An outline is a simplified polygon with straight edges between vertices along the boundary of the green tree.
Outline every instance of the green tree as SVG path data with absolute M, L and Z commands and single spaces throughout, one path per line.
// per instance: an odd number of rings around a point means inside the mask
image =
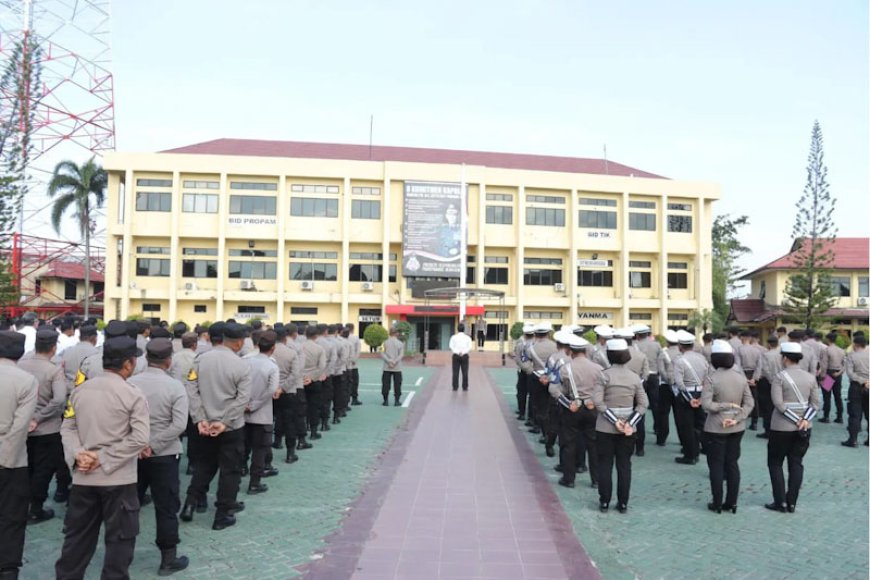
M 807 328 L 820 328 L 827 318 L 826 314 L 836 303 L 837 299 L 832 288 L 830 273 L 834 258 L 833 245 L 838 232 L 832 215 L 836 207 L 836 200 L 830 193 L 827 178 L 827 168 L 824 162 L 823 137 L 819 122 L 814 121 L 807 167 L 807 179 L 803 192 L 796 205 L 797 212 L 792 234 L 794 241 L 791 254 L 793 266 L 799 272 L 790 278 L 786 285 L 784 307 L 786 318 Z
M 102 206 L 105 200 L 105 191 L 107 184 L 107 172 L 92 158 L 80 166 L 69 160 L 61 161 L 55 168 L 48 186 L 48 195 L 55 199 L 52 209 L 51 222 L 55 230 L 60 233 L 60 221 L 68 209 L 73 208 L 79 231 L 84 241 L 86 254 L 84 267 L 85 287 L 84 318 L 89 317 L 90 295 L 90 240 L 94 225 L 90 216 L 93 210 Z
M 737 261 L 745 254 L 751 252 L 749 248 L 743 245 L 740 240 L 740 229 L 748 224 L 748 217 L 744 215 L 733 218 L 728 214 L 722 214 L 714 219 L 711 236 L 712 240 L 712 290 L 713 316 L 708 325 L 715 331 L 720 331 L 730 312 L 730 307 L 728 296 L 735 288 L 738 279 L 745 271 L 737 266 Z
M 515 322 L 511 327 L 509 331 L 509 335 L 511 339 L 515 341 L 519 339 L 519 338 L 523 336 L 523 332 L 524 322 Z
M 366 328 L 363 334 L 363 339 L 366 344 L 375 349 L 381 346 L 387 339 L 389 335 L 386 329 L 381 324 L 369 324 Z
M 0 307 L 5 306 L 13 306 L 19 304 L 19 293 L 13 276 L 11 270 L 11 265 L 4 259 L 0 259 Z
M 399 339 L 403 342 L 406 342 L 412 331 L 412 327 L 410 323 L 406 321 L 400 321 L 395 324 L 395 329 L 397 330 Z
M 690 317 L 686 325 L 695 329 L 696 333 L 699 331 L 706 333 L 710 331 L 715 333 L 721 331 L 724 325 L 724 320 L 720 318 L 719 313 L 706 309 L 695 311 Z

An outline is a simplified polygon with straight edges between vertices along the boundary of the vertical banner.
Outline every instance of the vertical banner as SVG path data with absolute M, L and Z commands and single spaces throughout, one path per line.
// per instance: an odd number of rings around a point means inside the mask
M 425 182 L 406 182 L 404 187 L 403 265 L 402 276 L 411 277 L 435 276 L 461 278 L 461 255 L 463 251 L 462 221 L 460 213 L 462 201 L 461 186 L 457 183 Z

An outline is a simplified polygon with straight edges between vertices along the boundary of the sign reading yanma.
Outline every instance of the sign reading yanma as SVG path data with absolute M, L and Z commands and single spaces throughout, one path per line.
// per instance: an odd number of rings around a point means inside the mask
M 463 238 L 460 224 L 461 186 L 457 183 L 427 182 L 404 182 L 403 276 L 412 277 L 436 276 L 441 277 L 460 277 L 460 257 Z

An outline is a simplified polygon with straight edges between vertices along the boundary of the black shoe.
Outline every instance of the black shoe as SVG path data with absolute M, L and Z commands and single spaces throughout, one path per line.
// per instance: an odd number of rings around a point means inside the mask
M 698 458 L 680 457 L 678 457 L 674 459 L 676 463 L 690 465 L 694 465 L 698 463 Z
M 534 427 L 534 424 L 531 419 L 527 419 L 524 424 L 525 426 L 530 427 Z
M 289 453 L 285 459 L 285 464 L 290 464 L 295 463 L 299 459 L 297 455 L 294 453 L 290 454 Z
M 858 445 L 857 441 L 852 441 L 849 440 L 841 442 L 841 445 L 847 447 L 856 448 Z
M 62 489 L 56 491 L 53 497 L 53 501 L 57 503 L 66 503 L 69 498 L 69 489 Z
M 297 444 L 296 450 L 304 450 L 313 448 L 313 444 L 309 443 L 303 439 L 301 439 Z
M 574 488 L 576 484 L 572 481 L 566 481 L 564 477 L 559 479 L 557 483 L 561 486 L 569 488 Z
M 716 513 L 721 514 L 723 507 L 724 506 L 716 506 L 713 502 L 709 502 L 707 505 L 708 510 L 712 511 Z
M 263 472 L 262 477 L 271 477 L 276 476 L 279 474 L 279 470 L 274 467 L 275 466 L 270 465 L 266 465 Z
M 163 559 L 158 570 L 158 576 L 168 576 L 178 571 L 186 569 L 189 564 L 189 560 L 187 556 L 174 557 L 171 559 Z
M 827 417 L 822 417 L 824 418 L 818 419 L 819 424 L 820 423 L 824 423 L 826 424 L 831 422 L 831 420 Z
M 401 403 L 399 399 L 396 399 L 394 402 L 394 406 L 398 407 L 401 406 Z
M 766 432 L 756 434 L 756 437 L 759 438 L 765 439 L 769 439 L 769 432 L 765 431 Z
M 638 449 L 637 448 L 635 455 L 638 457 L 644 457 L 645 453 L 644 449 L 642 448 Z
M 208 506 L 207 497 L 204 497 L 196 502 L 195 511 L 198 513 L 204 513 L 208 510 Z
M 363 404 L 358 398 L 354 398 L 351 404 L 354 406 L 358 406 Z
M 749 429 L 753 431 L 756 431 L 757 429 L 757 424 L 756 422 L 752 422 L 750 425 Z
M 768 503 L 764 505 L 765 508 L 772 511 L 777 511 L 782 513 L 786 513 L 787 509 L 785 504 Z
M 538 439 L 538 443 L 546 445 L 547 439 L 545 436 L 543 436 Z
M 865 441 L 864 446 L 866 446 L 870 447 L 870 439 L 866 440 Z
M 241 469 L 241 476 L 244 477 L 248 476 L 249 474 L 249 469 L 247 466 L 243 466 Z
M 627 505 L 620 502 L 617 506 L 617 511 L 618 509 L 619 513 L 623 514 L 627 513 Z
M 236 501 L 233 505 L 226 510 L 229 515 L 234 515 L 239 512 L 244 511 L 245 507 L 245 503 L 242 501 Z
M 271 446 L 274 449 L 281 449 L 283 448 L 283 444 L 281 440 L 277 440 L 273 442 Z
M 468 387 L 463 387 L 463 389 L 462 390 L 466 392 L 468 391 Z
M 656 441 L 655 445 L 662 447 L 666 446 L 666 442 L 664 441 Z
M 730 511 L 733 515 L 737 513 L 737 507 L 738 506 L 734 505 L 723 504 L 722 506 L 722 510 L 726 512 Z
M 517 420 L 521 421 L 525 421 L 525 416 L 524 414 L 520 414 L 518 415 L 517 416 Z
M 388 401 L 385 399 L 382 404 L 382 406 L 389 406 Z
M 562 468 L 561 464 L 556 464 L 558 465 L 554 466 L 554 471 L 561 473 L 563 472 L 563 468 Z
M 321 431 L 323 432 L 330 431 L 331 429 L 330 425 L 328 420 L 322 420 L 321 423 Z
M 55 514 L 53 510 L 49 508 L 40 507 L 38 510 L 32 510 L 29 512 L 27 524 L 35 524 L 43 522 L 49 520 L 53 518 Z
M 796 508 L 797 507 L 793 504 L 788 504 L 786 508 L 788 513 L 794 513 Z
M 598 486 L 598 482 L 593 480 L 592 482 L 591 480 L 590 487 L 593 488 L 597 488 Z
M 212 530 L 219 531 L 231 526 L 235 525 L 237 519 L 232 515 L 223 515 L 215 518 L 213 523 Z
M 585 466 L 578 466 L 575 471 L 579 474 L 586 473 L 588 470 L 589 469 Z
M 532 428 L 528 429 L 528 432 L 534 434 L 540 434 L 541 432 L 541 430 L 537 427 L 530 427 Z
M 247 493 L 249 495 L 255 495 L 267 492 L 269 487 L 265 484 L 259 483 L 257 484 L 252 484 L 248 486 Z
M 553 446 L 548 444 L 545 448 L 545 450 L 547 457 L 554 457 L 555 455 L 555 451 Z
M 609 508 L 609 504 L 604 502 L 600 502 L 599 505 L 599 511 L 603 513 L 607 512 Z
M 192 521 L 195 508 L 194 504 L 186 502 L 183 507 L 180 513 L 179 518 L 181 521 L 188 522 Z
M 336 417 L 333 417 L 332 422 L 333 425 L 338 424 L 342 423 L 341 422 L 338 416 L 334 416 Z
M 842 424 L 843 422 L 843 418 L 841 417 L 837 417 L 834 421 L 834 423 Z
M 310 438 L 313 440 L 318 440 L 322 438 L 322 435 L 316 431 L 311 433 Z

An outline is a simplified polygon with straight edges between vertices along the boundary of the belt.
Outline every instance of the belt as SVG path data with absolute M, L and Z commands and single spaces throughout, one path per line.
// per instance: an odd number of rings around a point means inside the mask
M 685 387 L 684 391 L 685 390 L 687 392 L 700 392 L 702 389 L 703 388 L 699 386 L 695 386 L 693 387 Z
M 628 417 L 632 415 L 634 411 L 634 407 L 624 407 L 622 408 L 611 408 L 607 409 L 619 418 L 623 418 Z

